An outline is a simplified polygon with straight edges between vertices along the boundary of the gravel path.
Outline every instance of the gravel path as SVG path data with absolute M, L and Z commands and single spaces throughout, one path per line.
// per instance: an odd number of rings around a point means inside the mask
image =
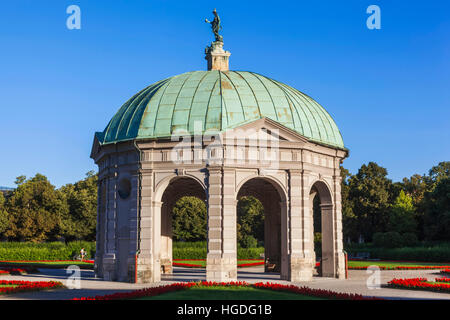
M 297 285 L 348 293 L 357 293 L 367 296 L 373 296 L 391 299 L 450 299 L 450 294 L 413 290 L 406 290 L 385 288 L 375 289 L 368 289 L 366 282 L 370 275 L 364 270 L 349 270 L 349 279 L 343 280 L 316 277 L 310 282 L 293 283 L 280 280 L 278 274 L 263 273 L 263 267 L 251 267 L 238 270 L 238 280 L 251 283 L 256 282 L 274 282 Z M 119 282 L 104 281 L 95 277 L 93 270 L 81 270 L 81 289 L 63 289 L 7 295 L 0 295 L 1 300 L 63 300 L 72 298 L 110 294 L 118 292 L 126 292 L 139 289 L 163 285 L 180 281 L 194 281 L 205 280 L 205 270 L 175 267 L 173 275 L 164 275 L 161 282 L 152 284 L 135 284 Z M 68 277 L 65 270 L 59 269 L 40 269 L 40 273 L 20 276 L 2 276 L 0 280 L 52 281 L 60 281 L 65 283 Z M 380 271 L 382 285 L 395 278 L 407 278 L 424 277 L 430 280 L 440 276 L 438 270 L 410 270 L 406 271 Z

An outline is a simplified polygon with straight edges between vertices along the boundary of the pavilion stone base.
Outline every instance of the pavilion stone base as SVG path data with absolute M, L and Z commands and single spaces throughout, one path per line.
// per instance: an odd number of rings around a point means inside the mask
M 337 253 L 336 256 L 335 261 L 337 261 L 337 271 L 336 278 L 341 279 L 345 279 L 345 256 L 343 252 L 339 253 Z
M 160 265 L 159 261 L 154 261 L 149 257 L 139 256 L 136 262 L 137 268 L 137 272 L 135 272 L 134 267 L 129 269 L 130 272 L 129 276 L 130 282 L 138 283 L 142 284 L 143 283 L 148 283 L 157 282 L 161 280 L 161 272 L 155 272 L 155 270 L 160 269 Z M 137 280 L 135 279 L 137 275 Z
M 172 260 L 168 258 L 163 258 L 165 259 L 161 259 L 161 273 L 164 274 L 171 274 L 173 270 L 172 265 Z
M 226 258 L 216 257 L 208 255 L 207 259 L 206 276 L 206 280 L 209 281 L 224 282 L 237 281 L 237 258 Z
M 115 255 L 113 254 L 107 254 L 103 256 L 102 267 L 102 272 L 101 272 L 103 280 L 108 281 L 115 281 L 116 279 L 116 262 Z
M 313 269 L 314 267 L 311 259 L 299 258 L 291 258 L 290 267 L 290 277 L 288 280 L 293 282 L 297 282 L 310 281 L 313 279 Z

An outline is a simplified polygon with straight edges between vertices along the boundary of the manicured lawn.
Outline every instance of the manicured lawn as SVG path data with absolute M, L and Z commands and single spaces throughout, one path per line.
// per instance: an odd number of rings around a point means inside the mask
M 0 288 L 13 288 L 19 286 L 17 285 L 1 285 L 0 283 Z
M 366 268 L 370 266 L 377 266 L 389 269 L 399 267 L 418 267 L 441 266 L 448 266 L 448 263 L 419 262 L 407 262 L 385 261 L 359 261 L 351 260 L 347 263 L 349 268 Z M 201 267 L 206 267 L 206 260 L 180 260 L 176 259 L 173 264 L 180 264 L 181 267 L 183 263 L 184 264 Z M 264 260 L 238 260 L 238 266 L 245 264 L 260 263 Z
M 242 286 L 230 287 L 213 286 L 211 287 L 194 287 L 184 290 L 166 293 L 157 296 L 140 298 L 137 300 L 326 300 L 321 298 L 303 295 L 287 292 L 283 292 Z
M 174 264 L 179 264 L 198 265 L 198 267 L 206 268 L 206 260 L 184 260 L 174 259 Z M 238 267 L 241 265 L 248 264 L 259 263 L 263 263 L 263 260 L 240 260 L 239 258 L 238 263 Z

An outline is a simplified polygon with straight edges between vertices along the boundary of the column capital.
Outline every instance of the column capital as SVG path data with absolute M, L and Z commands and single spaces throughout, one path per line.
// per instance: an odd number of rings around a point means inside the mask
M 155 207 L 162 207 L 163 203 L 164 202 L 156 201 L 152 201 L 152 205 Z
M 152 169 L 140 169 L 139 168 L 138 173 L 144 175 L 148 175 L 153 174 L 154 170 Z
M 223 168 L 224 167 L 220 166 L 215 165 L 213 166 L 207 166 L 207 169 L 209 173 L 212 173 L 217 174 L 222 172 Z

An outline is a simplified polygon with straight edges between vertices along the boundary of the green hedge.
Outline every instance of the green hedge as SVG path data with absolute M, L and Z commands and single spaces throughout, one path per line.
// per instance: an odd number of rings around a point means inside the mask
M 359 252 L 367 252 L 370 254 L 370 258 L 386 260 L 401 260 L 408 261 L 431 262 L 450 262 L 450 244 L 440 244 L 442 245 L 426 246 L 421 246 L 397 248 L 380 248 L 369 246 L 358 246 L 347 248 L 346 251 L 350 254 L 355 254 Z
M 207 253 L 207 245 L 205 241 L 201 242 L 173 242 L 173 259 L 206 259 Z M 238 248 L 238 259 L 258 259 L 263 252 L 264 254 L 264 247 L 259 247 L 257 248 Z
M 95 242 L 80 241 L 76 241 L 65 244 L 60 242 L 42 243 L 14 242 L 0 242 L 0 261 L 11 260 L 71 260 L 76 255 L 78 255 L 82 247 L 87 251 L 87 258 L 93 259 L 95 255 Z

